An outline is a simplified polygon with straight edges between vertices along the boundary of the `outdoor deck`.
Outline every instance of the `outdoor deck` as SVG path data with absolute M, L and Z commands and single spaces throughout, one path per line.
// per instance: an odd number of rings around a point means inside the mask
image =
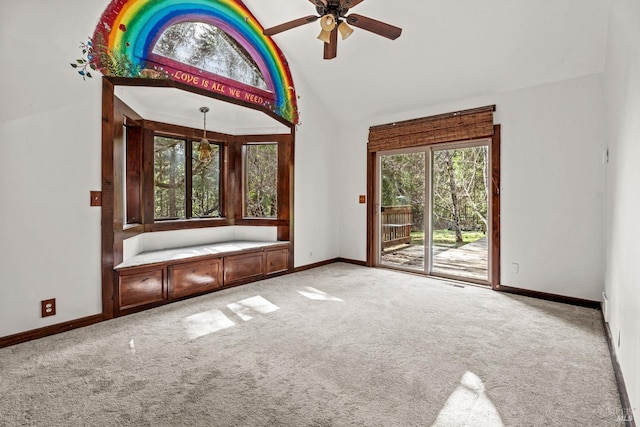
M 441 274 L 484 281 L 488 280 L 488 240 L 486 237 L 457 248 L 435 246 L 432 273 Z M 414 269 L 424 269 L 424 246 L 407 244 L 390 248 L 382 254 L 382 264 L 384 265 Z

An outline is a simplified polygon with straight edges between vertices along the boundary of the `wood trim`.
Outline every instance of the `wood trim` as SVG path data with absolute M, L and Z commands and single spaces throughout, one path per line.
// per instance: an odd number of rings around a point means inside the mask
M 289 159 L 287 163 L 288 167 L 289 186 L 288 189 L 289 211 L 288 224 L 286 227 L 278 227 L 278 232 L 277 239 L 280 240 L 289 241 L 288 267 L 288 271 L 292 273 L 294 266 L 294 234 L 295 190 L 295 133 L 293 128 L 287 139 L 288 153 Z
M 600 309 L 600 302 L 555 294 L 548 293 L 532 290 L 514 287 L 500 285 L 495 288 L 496 291 L 523 296 L 555 302 L 584 307 L 596 309 Z
M 203 89 L 198 88 L 176 81 L 168 79 L 147 79 L 120 77 L 106 76 L 102 79 L 107 79 L 112 85 L 117 86 L 157 87 L 174 88 L 193 93 L 210 98 L 220 100 L 245 107 L 262 112 L 291 129 L 295 129 L 295 125 L 278 115 L 269 108 L 233 97 Z
M 83 327 L 98 323 L 106 319 L 101 313 L 96 315 L 90 316 L 49 326 L 7 336 L 0 338 L 0 348 L 2 348 L 53 335 L 64 332 Z
M 366 266 L 371 267 L 375 266 L 377 257 L 377 242 L 378 240 L 375 235 L 377 228 L 374 224 L 376 217 L 378 206 L 377 187 L 376 183 L 379 181 L 378 176 L 378 169 L 376 163 L 377 153 L 373 152 L 367 152 L 367 238 L 367 243 Z
M 292 272 L 296 273 L 309 270 L 339 262 L 339 258 L 335 258 L 323 261 L 322 261 L 315 263 L 302 266 L 294 268 Z
M 237 197 L 238 194 L 243 194 L 242 158 L 243 154 L 242 149 L 242 140 L 235 136 L 233 140 L 229 145 L 228 150 L 228 191 L 226 195 L 227 217 L 235 222 L 237 220 L 242 219 L 244 202 L 242 197 Z
M 102 146 L 101 150 L 102 160 L 102 204 L 101 213 L 102 217 L 101 224 L 101 253 L 102 299 L 103 316 L 108 319 L 113 318 L 114 298 L 114 273 L 113 269 L 114 263 L 114 235 L 113 231 L 114 209 L 114 196 L 113 177 L 114 173 L 113 154 L 114 128 L 115 103 L 114 86 L 109 80 L 102 78 Z
M 152 121 L 144 119 L 143 124 L 144 129 L 148 130 L 152 130 L 159 135 L 182 139 L 201 140 L 203 136 L 203 130 L 177 125 Z M 234 136 L 224 133 L 212 131 L 206 131 L 206 137 L 210 142 L 217 143 L 227 144 L 234 139 Z
M 470 109 L 461 110 L 459 111 L 439 114 L 426 117 L 423 118 L 411 119 L 403 121 L 369 127 L 371 131 L 382 131 L 396 128 L 399 126 L 411 126 L 425 122 L 440 120 L 465 115 L 469 115 L 487 112 L 496 112 L 496 104 L 492 105 Z
M 491 229 L 492 236 L 491 237 L 491 274 L 490 281 L 492 289 L 496 289 L 500 286 L 501 268 L 501 202 L 500 194 L 501 166 L 501 125 L 495 125 L 491 145 L 491 163 L 492 167 L 491 176 L 491 210 L 492 216 L 491 220 L 492 224 Z
M 142 141 L 142 127 L 139 126 L 127 125 L 126 150 L 126 180 L 126 215 L 125 224 L 138 223 L 142 223 Z
M 491 106 L 449 113 L 383 125 L 371 127 L 369 134 L 368 151 L 385 151 L 451 142 L 459 142 L 485 138 L 490 138 L 493 134 L 493 114 L 496 105 Z
M 197 229 L 202 228 L 217 227 L 230 226 L 235 225 L 235 221 L 227 218 L 213 218 L 209 219 L 188 219 L 176 220 L 156 221 L 152 223 L 144 225 L 144 232 L 172 231 L 177 230 Z
M 289 164 L 292 160 L 290 157 L 290 149 L 288 141 L 281 141 L 277 143 L 277 180 L 276 184 L 277 188 L 277 219 L 285 222 L 278 231 L 281 236 L 284 237 L 288 234 L 288 229 L 290 214 L 290 178 L 291 180 Z
M 188 138 L 184 140 L 185 146 L 184 166 L 185 174 L 184 178 L 185 192 L 185 197 L 184 201 L 186 218 L 191 219 L 193 216 L 193 170 L 192 166 L 193 162 L 193 139 Z M 155 143 L 155 137 L 154 139 L 154 145 Z
M 604 314 L 601 309 L 601 318 L 606 337 L 607 343 L 617 385 L 621 406 L 623 413 L 621 414 L 616 414 L 624 417 L 624 423 L 625 427 L 635 427 L 636 425 L 632 407 L 627 390 L 624 378 L 615 349 L 614 340 L 609 325 L 604 317 Z
M 335 262 L 338 262 L 367 267 L 367 262 L 365 261 L 361 261 L 345 258 L 340 258 L 337 258 Z
M 154 223 L 155 218 L 154 195 L 154 157 L 155 135 L 153 130 L 143 128 L 142 155 L 142 164 L 143 200 L 142 205 L 143 209 L 142 216 L 146 231 L 147 225 Z
M 336 258 L 330 259 L 323 261 L 298 267 L 297 267 L 291 272 L 296 273 L 313 269 L 336 263 L 345 263 L 364 267 L 368 267 L 366 261 L 361 261 L 344 258 L 338 257 Z

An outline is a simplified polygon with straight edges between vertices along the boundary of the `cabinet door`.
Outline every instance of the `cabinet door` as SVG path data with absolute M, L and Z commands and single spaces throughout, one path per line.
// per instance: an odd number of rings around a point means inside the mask
M 225 257 L 224 262 L 224 280 L 226 286 L 235 282 L 246 281 L 251 279 L 256 280 L 264 276 L 264 253 L 261 251 L 247 254 L 233 255 Z
M 217 258 L 207 260 L 175 265 L 169 267 L 169 294 L 170 298 L 178 298 L 204 292 L 213 290 L 222 286 L 222 260 Z
M 270 250 L 266 251 L 266 274 L 271 274 L 286 271 L 288 268 L 288 248 L 283 248 L 279 249 Z
M 122 310 L 166 300 L 166 294 L 164 284 L 164 268 L 158 268 L 153 270 L 129 272 L 123 271 L 119 272 L 118 301 L 118 308 Z

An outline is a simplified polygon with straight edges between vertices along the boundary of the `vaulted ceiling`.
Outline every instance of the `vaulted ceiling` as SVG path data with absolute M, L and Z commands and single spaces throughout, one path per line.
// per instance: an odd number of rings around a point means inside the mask
M 392 41 L 357 28 L 350 38 L 338 41 L 338 57 L 332 60 L 323 60 L 323 43 L 316 39 L 320 29 L 318 21 L 272 36 L 287 58 L 296 78 L 306 80 L 338 121 L 343 123 L 496 92 L 506 91 L 603 72 L 611 0 L 365 0 L 350 11 L 404 28 L 401 37 Z M 244 0 L 245 5 L 250 9 L 265 28 L 315 13 L 314 5 L 307 0 Z
M 348 40 L 339 40 L 337 59 L 323 60 L 323 43 L 316 38 L 320 31 L 319 21 L 272 36 L 290 63 L 296 85 L 303 80 L 315 93 L 339 125 L 355 121 L 414 110 L 423 107 L 476 97 L 484 94 L 497 93 L 603 72 L 611 0 L 365 0 L 350 11 L 403 28 L 401 37 L 392 41 L 358 28 Z M 209 118 L 216 129 L 233 133 L 270 130 L 275 133 L 282 132 L 281 126 L 269 118 L 238 113 L 236 106 L 196 96 L 178 96 L 170 91 L 165 91 L 166 102 L 162 102 L 155 91 L 127 89 L 121 94 L 134 106 L 148 113 L 147 118 L 199 127 L 202 118 L 197 111 L 202 104 L 213 107 Z M 266 28 L 315 13 L 315 6 L 308 0 L 244 0 L 245 4 Z

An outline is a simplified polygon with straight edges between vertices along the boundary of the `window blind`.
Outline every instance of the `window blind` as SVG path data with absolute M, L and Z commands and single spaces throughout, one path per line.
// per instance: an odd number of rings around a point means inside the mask
M 433 144 L 477 139 L 493 136 L 493 113 L 495 109 L 494 105 L 422 118 L 370 127 L 369 134 L 368 151 L 372 152 L 393 150 Z

